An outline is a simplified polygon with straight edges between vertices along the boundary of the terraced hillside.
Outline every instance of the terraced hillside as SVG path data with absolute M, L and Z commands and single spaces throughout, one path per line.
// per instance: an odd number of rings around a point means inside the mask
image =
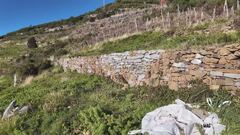
M 172 90 L 176 84 L 169 87 L 165 84 L 159 85 L 145 85 L 149 82 L 138 85 L 126 85 L 126 81 L 133 80 L 131 76 L 127 76 L 125 80 L 120 76 L 108 77 L 108 72 L 118 73 L 117 70 L 103 67 L 97 72 L 98 66 L 93 72 L 104 73 L 107 77 L 99 76 L 88 70 L 91 64 L 96 64 L 100 62 L 107 62 L 108 66 L 117 61 L 118 67 L 123 62 L 127 63 L 128 58 L 134 63 L 123 73 L 127 75 L 133 72 L 137 73 L 150 69 L 142 63 L 137 63 L 137 70 L 131 68 L 135 66 L 134 60 L 136 53 L 131 54 L 131 52 L 150 52 L 148 58 L 156 58 L 150 53 L 163 49 L 169 52 L 186 52 L 177 54 L 169 54 L 169 63 L 191 61 L 185 65 L 190 65 L 196 54 L 201 50 L 206 50 L 212 54 L 205 54 L 204 57 L 210 57 L 209 64 L 205 64 L 206 58 L 203 64 L 196 67 L 200 69 L 207 67 L 213 69 L 212 65 L 219 66 L 219 62 L 222 57 L 232 58 L 222 63 L 227 70 L 239 71 L 239 58 L 240 36 L 240 25 L 239 11 L 234 0 L 228 0 L 229 15 L 222 11 L 225 0 L 168 0 L 168 8 L 159 7 L 159 0 L 117 0 L 117 2 L 84 15 L 66 20 L 30 27 L 0 37 L 0 113 L 3 117 L 4 110 L 15 99 L 19 108 L 28 107 L 26 113 L 22 114 L 16 109 L 12 117 L 0 120 L 0 135 L 21 135 L 26 134 L 33 135 L 77 134 L 84 135 L 125 135 L 131 130 L 141 128 L 141 120 L 146 113 L 151 111 L 158 107 L 172 103 L 177 98 L 189 103 L 195 104 L 208 111 L 217 113 L 226 127 L 223 135 L 238 135 L 240 131 L 240 109 L 239 86 L 233 89 L 226 87 L 216 87 L 212 91 L 201 78 L 195 79 L 188 82 L 190 87 L 181 87 L 176 91 Z M 59 59 L 77 59 L 84 60 L 77 63 L 65 62 L 66 67 L 75 64 L 72 70 L 64 69 L 57 65 Z M 162 66 L 157 66 L 150 71 L 159 76 L 167 75 L 169 70 L 174 71 L 171 67 L 162 70 Z M 38 47 L 30 49 L 27 45 L 30 37 L 35 37 Z M 219 108 L 219 103 L 228 100 L 232 102 L 230 106 Z M 223 77 L 216 75 L 209 80 L 214 80 L 218 84 Z M 213 107 L 209 107 L 205 98 L 212 98 L 214 103 Z M 176 77 L 181 79 L 185 72 L 175 73 Z M 240 81 L 238 77 L 226 80 L 234 81 L 234 85 Z M 129 56 L 121 55 L 115 59 L 116 53 L 130 54 Z M 223 52 L 216 48 L 226 48 Z M 210 79 L 206 74 L 203 79 Z M 116 84 L 116 79 L 122 81 Z M 217 63 L 210 63 L 217 59 Z M 164 64 L 165 60 L 157 64 Z M 108 59 L 110 55 L 114 60 Z M 186 53 L 191 50 L 196 52 Z M 140 83 L 136 80 L 133 84 Z M 202 61 L 202 58 L 195 58 Z M 235 48 L 228 47 L 235 46 Z

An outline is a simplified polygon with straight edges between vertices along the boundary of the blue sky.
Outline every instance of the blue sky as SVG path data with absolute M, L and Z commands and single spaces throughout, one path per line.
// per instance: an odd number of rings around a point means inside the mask
M 53 21 L 64 19 L 68 18 L 72 16 L 77 16 L 100 7 L 103 5 L 103 0 L 0 0 L 0 35 L 3 35 L 9 32 L 11 32 L 27 26 L 40 24 Z M 106 3 L 114 2 L 116 0 L 105 0 L 105 4 Z

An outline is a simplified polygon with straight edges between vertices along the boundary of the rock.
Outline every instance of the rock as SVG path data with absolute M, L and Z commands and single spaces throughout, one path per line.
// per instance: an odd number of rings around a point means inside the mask
M 202 55 L 198 53 L 199 54 L 196 54 L 195 58 L 197 59 L 201 59 L 205 56 L 202 56 Z
M 204 57 L 203 61 L 205 64 L 209 64 L 213 63 L 214 64 L 218 63 L 219 59 L 213 58 Z
M 227 58 L 225 59 L 230 60 L 235 60 L 239 58 L 233 54 L 231 54 L 225 57 Z
M 220 89 L 220 85 L 210 85 L 210 89 L 212 90 L 216 90 Z
M 221 48 L 218 53 L 218 54 L 222 56 L 226 56 L 232 53 L 226 48 Z
M 205 50 L 200 50 L 200 54 L 204 56 L 209 55 L 213 54 L 212 53 Z
M 224 73 L 224 77 L 232 78 L 239 79 L 240 79 L 240 74 L 226 73 Z
M 195 59 L 191 61 L 192 64 L 199 65 L 203 62 L 202 61 L 198 59 Z
M 172 67 L 173 65 L 173 67 L 182 68 L 186 68 L 188 66 L 182 62 L 178 62 L 180 63 L 173 63 Z
M 240 51 L 236 51 L 234 54 L 235 56 L 240 57 Z
M 23 114 L 28 112 L 30 108 L 30 106 L 25 106 L 21 108 L 18 112 L 19 114 Z
M 5 110 L 3 114 L 2 119 L 6 119 L 12 117 L 14 114 L 14 112 L 13 112 L 16 105 L 16 101 L 14 99 Z
M 207 73 L 205 71 L 195 70 L 191 70 L 190 73 L 190 75 L 192 75 L 199 79 L 203 78 Z
M 173 83 L 172 81 L 168 83 L 169 89 L 174 90 L 178 90 L 178 83 L 174 82 Z
M 138 76 L 138 81 L 142 81 L 145 77 L 145 75 L 143 74 Z
M 218 63 L 221 64 L 226 64 L 227 62 L 226 58 L 225 57 L 221 57 Z
M 233 83 L 235 83 L 233 79 L 227 78 L 226 77 L 224 82 L 226 83 L 223 85 L 227 86 L 231 86 L 235 84 Z
M 222 76 L 223 76 L 223 72 L 217 71 L 210 71 L 210 76 L 215 76 L 213 77 L 219 76 L 217 77 Z

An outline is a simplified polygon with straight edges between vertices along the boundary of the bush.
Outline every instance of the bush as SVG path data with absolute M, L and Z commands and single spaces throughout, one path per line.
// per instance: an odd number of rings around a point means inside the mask
M 28 40 L 27 44 L 28 48 L 37 48 L 38 46 L 36 42 L 36 39 L 33 37 L 32 37 Z
M 235 28 L 235 29 L 240 30 L 240 17 L 236 17 L 238 18 L 235 18 L 233 23 Z

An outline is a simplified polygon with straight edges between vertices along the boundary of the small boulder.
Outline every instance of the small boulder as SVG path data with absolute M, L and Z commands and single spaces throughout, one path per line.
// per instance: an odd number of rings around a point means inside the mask
M 228 60 L 235 60 L 239 58 L 235 55 L 233 54 L 232 54 L 229 55 L 225 58 Z
M 240 57 L 240 51 L 236 51 L 234 54 L 235 56 Z
M 14 114 L 14 110 L 16 105 L 16 101 L 14 99 L 8 106 L 5 110 L 3 114 L 2 119 L 6 119 L 12 117 Z
M 218 54 L 222 56 L 226 56 L 232 53 L 226 48 L 221 48 L 218 53 Z
M 195 59 L 191 61 L 192 64 L 199 65 L 203 62 L 202 61 L 198 59 Z

